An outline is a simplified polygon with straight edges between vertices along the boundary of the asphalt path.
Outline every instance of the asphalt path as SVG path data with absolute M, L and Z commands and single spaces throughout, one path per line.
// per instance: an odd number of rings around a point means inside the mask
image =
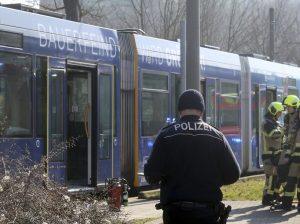
M 298 213 L 296 209 L 288 212 L 278 211 L 271 212 L 268 207 L 262 206 L 259 201 L 229 201 L 224 203 L 227 205 L 232 205 L 232 210 L 228 223 L 249 224 L 296 224 L 300 224 L 300 213 Z M 162 217 L 162 210 L 155 210 L 155 204 L 159 202 L 156 200 L 149 200 L 133 198 L 130 198 L 128 206 L 121 208 L 126 213 L 129 220 L 141 219 L 150 218 L 155 219 L 146 224 L 161 224 L 162 222 L 161 215 Z

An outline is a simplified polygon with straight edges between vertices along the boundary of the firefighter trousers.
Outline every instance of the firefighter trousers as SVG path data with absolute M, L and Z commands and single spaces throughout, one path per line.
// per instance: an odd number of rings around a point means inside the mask
M 263 160 L 263 161 L 265 177 L 265 185 L 263 191 L 263 195 L 262 202 L 264 205 L 268 205 L 274 198 L 273 198 L 275 186 L 277 182 L 277 167 L 272 164 L 271 159 L 267 159 Z
M 288 159 L 285 156 L 285 152 L 282 152 L 280 155 L 280 156 L 277 167 L 277 176 L 274 190 L 275 198 L 279 198 L 279 194 L 280 194 L 281 187 L 284 189 L 285 186 L 287 181 L 287 177 L 289 172 L 289 168 L 290 164 Z
M 289 168 L 289 172 L 288 174 L 287 181 L 286 185 L 284 189 L 284 194 L 282 199 L 283 207 L 284 205 L 287 209 L 288 208 L 292 206 L 293 199 L 295 195 L 295 194 L 297 190 L 297 194 L 298 204 L 300 200 L 300 162 L 296 161 L 296 159 L 295 158 L 291 158 L 292 161 Z

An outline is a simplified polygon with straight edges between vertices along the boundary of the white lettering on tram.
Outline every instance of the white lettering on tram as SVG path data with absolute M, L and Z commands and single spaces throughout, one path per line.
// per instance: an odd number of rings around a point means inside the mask
M 167 48 L 162 48 L 159 46 L 150 45 L 145 45 L 141 44 L 140 46 L 142 58 L 141 58 L 144 63 L 155 65 L 161 65 L 166 64 L 164 65 L 169 66 L 180 67 L 180 54 L 179 50 Z
M 100 34 L 91 33 L 87 32 L 79 32 L 75 30 L 68 29 L 51 26 L 46 26 L 42 24 L 38 24 L 39 42 L 40 47 L 46 48 L 50 48 L 62 50 L 66 50 L 71 52 L 90 53 L 97 56 L 107 56 L 115 59 L 117 52 L 117 48 L 116 43 L 113 37 L 104 37 Z

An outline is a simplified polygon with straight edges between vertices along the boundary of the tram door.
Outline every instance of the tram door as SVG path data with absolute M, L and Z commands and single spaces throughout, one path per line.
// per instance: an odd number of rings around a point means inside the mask
M 71 147 L 67 149 L 67 178 L 69 186 L 82 186 L 91 185 L 92 175 L 92 103 L 92 71 L 76 69 L 68 69 L 67 78 L 67 89 L 68 107 L 67 112 L 68 116 L 67 135 L 68 145 Z
M 105 183 L 105 179 L 113 176 L 114 170 L 113 171 L 114 159 L 114 135 L 116 122 L 114 120 L 114 113 L 115 115 L 114 106 L 114 79 L 113 66 L 103 65 L 98 65 L 98 78 L 97 87 L 98 85 L 97 93 L 98 97 L 97 99 L 98 103 L 97 108 L 98 113 L 97 114 L 97 172 L 97 185 L 102 185 Z
M 201 91 L 205 99 L 206 106 L 205 111 L 205 115 L 204 117 L 206 122 L 211 125 L 215 127 L 219 126 L 218 125 L 217 120 L 218 122 L 217 115 L 216 107 L 217 103 L 217 80 L 215 79 L 210 78 L 206 78 L 205 81 L 201 81 Z
M 65 64 L 65 60 L 52 58 L 49 58 L 48 65 L 47 90 L 47 147 L 48 169 L 47 169 L 50 179 L 54 181 L 63 185 L 65 184 L 66 176 L 66 153 L 64 141 L 65 141 L 64 135 L 65 127 L 65 117 L 64 108 L 65 104 L 64 99 L 65 92 L 64 83 L 66 69 Z
M 268 107 L 270 103 L 277 100 L 276 89 L 276 88 L 271 87 L 273 88 L 268 87 L 264 84 L 259 84 L 261 85 L 258 85 L 258 108 L 257 112 L 258 112 L 257 120 L 256 124 L 260 125 L 257 127 L 258 133 L 257 131 L 258 148 L 256 156 L 258 162 L 257 167 L 259 168 L 263 166 L 262 159 L 261 160 L 263 150 L 262 139 L 263 135 L 262 134 L 262 124 L 264 119 L 264 115 L 265 115 L 267 111 L 267 107 Z

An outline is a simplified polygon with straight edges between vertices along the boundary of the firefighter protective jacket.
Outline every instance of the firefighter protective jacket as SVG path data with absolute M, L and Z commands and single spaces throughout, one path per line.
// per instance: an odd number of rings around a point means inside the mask
M 263 148 L 262 159 L 269 159 L 275 156 L 279 155 L 279 154 L 282 150 L 281 151 L 282 138 L 284 134 L 283 128 L 280 125 L 271 115 L 267 114 L 264 121 L 262 125 L 263 133 Z
M 145 179 L 151 184 L 158 184 L 160 181 L 161 187 L 160 200 L 163 205 L 173 202 L 184 201 L 210 203 L 216 203 L 222 200 L 222 193 L 220 189 L 221 186 L 233 183 L 238 180 L 240 173 L 240 169 L 230 146 L 222 133 L 195 116 L 184 116 L 179 121 L 168 126 L 162 129 L 155 141 L 152 152 L 144 168 Z
M 283 143 L 284 147 L 285 145 L 284 150 L 287 150 L 286 154 L 291 154 L 292 151 L 294 151 L 296 135 L 299 128 L 299 115 L 297 110 L 296 112 L 289 114 L 291 113 L 286 114 L 284 118 L 285 134 L 285 138 Z

